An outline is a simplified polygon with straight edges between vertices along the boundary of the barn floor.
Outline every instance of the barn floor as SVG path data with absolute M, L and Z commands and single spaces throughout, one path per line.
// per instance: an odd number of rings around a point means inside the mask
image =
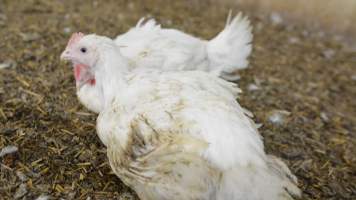
M 104 148 L 95 132 L 95 115 L 88 112 L 76 99 L 73 75 L 69 66 L 59 62 L 59 57 L 72 31 L 92 32 L 113 37 L 128 30 L 132 26 L 143 16 L 153 16 L 165 27 L 177 28 L 204 38 L 210 38 L 223 28 L 228 9 L 227 7 L 217 7 L 204 1 L 194 0 L 167 1 L 163 0 L 131 1 L 92 1 L 0 0 L 0 150 L 11 145 L 18 147 L 18 152 L 0 156 L 0 199 L 35 199 L 40 196 L 52 199 L 136 199 L 135 194 L 110 172 Z M 296 175 L 304 194 L 303 199 L 356 199 L 356 79 L 355 54 L 345 48 L 336 37 L 328 37 L 320 31 L 309 31 L 302 27 L 281 25 L 279 15 L 265 16 L 247 10 L 255 30 L 254 47 L 250 68 L 241 73 L 240 87 L 244 92 L 239 102 L 255 114 L 255 121 L 264 124 L 260 131 L 264 138 L 267 151 L 282 158 Z

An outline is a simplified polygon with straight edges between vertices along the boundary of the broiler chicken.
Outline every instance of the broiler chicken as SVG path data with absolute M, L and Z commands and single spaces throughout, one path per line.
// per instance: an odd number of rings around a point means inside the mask
M 165 71 L 171 71 L 194 70 L 206 71 L 230 80 L 238 79 L 238 75 L 233 73 L 238 70 L 246 68 L 249 64 L 247 59 L 251 52 L 251 47 L 252 35 L 249 20 L 240 13 L 232 19 L 230 13 L 225 27 L 216 37 L 209 41 L 200 39 L 174 29 L 168 29 L 162 28 L 152 19 L 144 23 L 144 19 L 140 20 L 137 25 L 126 33 L 118 36 L 114 42 L 120 47 L 122 56 L 128 60 L 130 70 L 153 69 L 159 69 Z M 76 78 L 77 86 L 77 94 L 80 101 L 90 110 L 94 112 L 99 113 L 103 106 L 98 89 L 92 80 L 85 82 Z M 74 64 L 76 73 L 81 73 L 83 66 Z
M 72 42 L 62 55 L 62 59 L 68 60 L 88 66 L 84 75 L 84 80 L 97 80 L 93 83 L 99 88 L 104 104 L 97 120 L 97 132 L 101 140 L 106 146 L 110 165 L 115 174 L 126 184 L 136 191 L 139 197 L 143 200 L 250 200 L 281 200 L 292 199 L 300 194 L 296 178 L 282 161 L 275 157 L 265 153 L 263 143 L 254 123 L 246 114 L 241 106 L 236 102 L 235 98 L 239 90 L 235 84 L 227 82 L 215 76 L 199 71 L 167 72 L 156 70 L 130 72 L 129 60 L 120 55 L 120 48 L 110 39 L 102 36 L 77 34 L 73 36 Z M 86 48 L 85 53 L 80 50 Z

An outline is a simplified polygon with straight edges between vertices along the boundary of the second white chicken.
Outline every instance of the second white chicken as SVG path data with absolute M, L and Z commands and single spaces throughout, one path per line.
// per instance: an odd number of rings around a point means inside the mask
M 251 52 L 251 48 L 252 36 L 250 23 L 247 17 L 243 17 L 241 13 L 233 18 L 229 15 L 225 27 L 217 36 L 210 40 L 204 40 L 190 35 L 175 29 L 167 29 L 163 28 L 152 19 L 144 23 L 144 19 L 140 20 L 137 25 L 126 33 L 118 36 L 114 42 L 119 46 L 123 57 L 127 59 L 131 70 L 159 69 L 165 71 L 181 71 L 194 70 L 205 71 L 221 77 L 228 80 L 236 80 L 238 77 L 235 72 L 248 66 L 248 57 Z M 100 94 L 93 80 L 83 82 L 83 79 L 78 79 L 78 74 L 83 73 L 83 65 L 75 64 L 75 68 L 77 87 L 77 95 L 81 103 L 91 111 L 98 113 L 102 110 L 103 106 L 102 97 L 98 96 Z M 86 49 L 81 50 L 86 51 Z

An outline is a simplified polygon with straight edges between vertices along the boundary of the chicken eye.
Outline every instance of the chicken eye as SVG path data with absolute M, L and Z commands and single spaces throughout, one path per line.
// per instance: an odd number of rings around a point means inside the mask
M 86 53 L 87 51 L 88 50 L 84 47 L 83 47 L 79 50 L 83 53 Z

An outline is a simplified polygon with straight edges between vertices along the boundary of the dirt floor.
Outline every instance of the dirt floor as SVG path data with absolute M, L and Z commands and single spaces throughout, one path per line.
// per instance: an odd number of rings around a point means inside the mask
M 0 150 L 11 145 L 18 148 L 17 152 L 0 156 L 0 199 L 35 199 L 39 197 L 54 199 L 136 199 L 135 195 L 112 173 L 108 165 L 104 147 L 99 140 L 95 131 L 95 123 L 96 115 L 89 113 L 76 99 L 73 75 L 70 67 L 59 61 L 59 55 L 73 31 L 91 32 L 112 37 L 129 29 L 143 16 L 153 16 L 165 27 L 173 27 L 204 38 L 210 38 L 223 28 L 228 9 L 222 6 L 218 7 L 205 1 L 195 0 L 168 1 L 164 0 L 132 1 L 92 1 L 0 0 Z M 356 77 L 355 54 L 343 47 L 336 36 L 326 36 L 322 31 L 309 31 L 305 28 L 291 25 L 281 25 L 279 15 L 266 16 L 250 11 L 245 11 L 251 18 L 254 29 L 254 47 L 250 68 L 242 72 L 239 84 L 244 92 L 239 102 L 254 113 L 256 122 L 263 124 L 260 132 L 264 137 L 267 152 L 281 157 L 296 175 L 304 193 L 303 199 L 356 199 Z

